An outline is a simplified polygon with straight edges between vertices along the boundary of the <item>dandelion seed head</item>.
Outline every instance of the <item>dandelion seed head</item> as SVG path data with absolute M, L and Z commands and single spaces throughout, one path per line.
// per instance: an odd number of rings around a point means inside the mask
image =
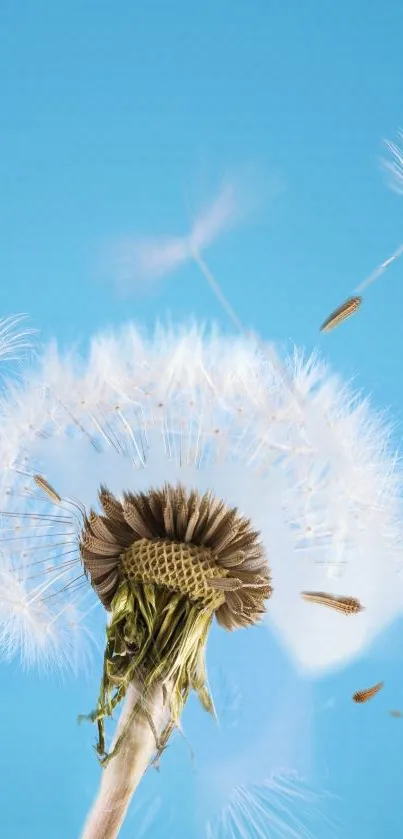
M 94 598 L 80 561 L 77 535 L 82 524 L 83 509 L 93 507 L 101 483 L 120 497 L 123 491 L 138 492 L 168 483 L 204 492 L 211 490 L 250 519 L 260 533 L 272 572 L 275 593 L 268 606 L 267 622 L 300 666 L 313 672 L 351 660 L 403 607 L 402 579 L 397 573 L 402 567 L 401 471 L 386 418 L 330 371 L 316 355 L 307 358 L 298 349 L 285 359 L 272 347 L 250 338 L 227 338 L 196 326 L 157 328 L 151 338 L 130 325 L 122 330 L 94 337 L 87 358 L 61 354 L 53 344 L 25 375 L 24 383 L 12 382 L 1 405 L 0 434 L 1 469 L 0 567 L 7 582 L 3 592 L 1 645 L 8 656 L 19 651 L 31 662 L 34 648 L 46 650 L 41 627 L 50 626 L 49 658 L 68 655 L 94 632 Z M 326 592 L 359 598 L 367 610 L 354 617 L 354 628 L 331 610 L 308 610 L 299 593 L 305 590 Z M 34 475 L 41 475 L 63 500 L 58 505 L 34 483 Z M 12 593 L 18 584 L 21 600 L 29 604 L 29 618 L 13 605 Z M 72 622 L 70 606 L 80 615 Z M 29 632 L 29 620 L 36 628 L 23 642 Z

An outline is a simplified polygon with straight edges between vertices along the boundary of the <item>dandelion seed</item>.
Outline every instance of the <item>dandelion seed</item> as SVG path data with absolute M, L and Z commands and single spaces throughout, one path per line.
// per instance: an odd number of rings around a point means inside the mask
M 115 265 L 120 263 L 120 277 L 126 282 L 135 283 L 143 279 L 147 280 L 162 277 L 193 257 L 195 253 L 199 255 L 216 240 L 219 235 L 233 226 L 237 221 L 240 215 L 239 201 L 237 197 L 235 185 L 225 182 L 221 186 L 217 196 L 207 209 L 197 217 L 187 235 L 180 237 L 169 236 L 152 238 L 140 238 L 132 237 L 116 245 Z
M 51 486 L 44 478 L 39 475 L 34 475 L 33 479 L 36 484 L 41 490 L 47 494 L 54 503 L 59 504 L 62 500 L 58 493 Z
M 380 264 L 355 290 L 355 296 L 350 297 L 333 312 L 324 322 L 320 328 L 320 332 L 328 332 L 335 328 L 345 320 L 353 315 L 361 307 L 363 300 L 361 295 L 364 290 L 381 276 L 387 268 L 403 254 L 403 244 L 401 244 L 394 253 Z
M 403 244 L 400 244 L 390 257 L 386 259 L 369 274 L 355 290 L 355 296 L 349 298 L 330 315 L 321 326 L 320 331 L 329 331 L 334 328 L 358 310 L 362 303 L 362 292 L 370 285 L 380 278 L 389 266 L 403 255 Z M 386 141 L 386 145 L 390 154 L 389 158 L 382 161 L 383 170 L 387 173 L 390 188 L 396 192 L 403 194 L 403 152 L 401 148 L 397 143 Z M 403 134 L 399 131 L 399 138 L 403 140 Z
M 362 297 L 358 296 L 348 298 L 342 305 L 335 309 L 332 313 L 323 323 L 320 328 L 320 332 L 327 332 L 337 327 L 338 325 L 358 311 L 362 303 Z
M 301 592 L 302 596 L 306 601 L 321 604 L 339 611 L 347 615 L 355 614 L 364 610 L 364 608 L 358 599 L 353 597 L 337 596 L 322 592 Z
M 380 691 L 384 687 L 384 682 L 382 681 L 367 689 L 361 691 L 357 691 L 353 696 L 353 700 L 357 703 L 363 703 L 368 701 Z
M 235 183 L 223 182 L 217 196 L 207 209 L 196 218 L 188 234 L 181 237 L 168 236 L 152 239 L 145 239 L 133 237 L 119 243 L 114 250 L 113 260 L 114 268 L 118 273 L 119 282 L 125 286 L 138 286 L 139 281 L 145 280 L 160 279 L 191 259 L 197 266 L 224 310 L 238 330 L 243 331 L 242 323 L 224 293 L 220 285 L 202 256 L 203 252 L 224 232 L 234 226 L 245 212 L 240 194 L 240 188 Z

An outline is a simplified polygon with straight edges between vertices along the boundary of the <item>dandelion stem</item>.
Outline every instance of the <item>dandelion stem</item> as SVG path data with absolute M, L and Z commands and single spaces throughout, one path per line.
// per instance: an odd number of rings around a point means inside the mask
M 131 684 L 126 694 L 125 704 L 119 720 L 113 746 L 119 737 L 124 734 L 120 749 L 103 771 L 99 791 L 82 833 L 81 839 L 116 839 L 122 825 L 133 795 L 153 757 L 157 747 L 153 728 L 159 734 L 163 727 L 166 715 L 162 685 L 158 684 L 151 689 L 148 696 L 147 713 L 133 713 L 139 699 L 141 687 Z M 150 718 L 154 726 L 150 725 Z

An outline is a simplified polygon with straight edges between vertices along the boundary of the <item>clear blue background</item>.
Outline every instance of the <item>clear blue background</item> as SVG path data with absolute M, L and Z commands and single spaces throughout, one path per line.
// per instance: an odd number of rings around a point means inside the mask
M 343 375 L 357 374 L 358 383 L 402 422 L 403 259 L 368 291 L 361 314 L 331 335 L 319 338 L 318 327 L 326 315 L 403 240 L 403 200 L 386 189 L 380 166 L 383 138 L 393 138 L 403 121 L 403 7 L 400 0 L 321 0 L 207 0 L 198 4 L 175 0 L 104 2 L 2 0 L 0 16 L 0 313 L 28 312 L 45 338 L 56 334 L 64 344 L 132 316 L 150 324 L 160 312 L 211 318 L 229 326 L 205 282 L 191 265 L 175 273 L 150 294 L 123 298 L 99 275 L 98 254 L 110 237 L 128 233 L 183 233 L 187 225 L 186 198 L 219 183 L 222 174 L 245 163 L 254 166 L 268 186 L 268 201 L 252 222 L 221 238 L 207 257 L 236 311 L 265 337 L 314 347 L 318 342 L 324 354 Z M 265 630 L 256 630 L 255 644 L 241 633 L 229 639 L 215 632 L 210 645 L 213 671 L 221 660 L 225 680 L 232 679 L 242 697 L 234 718 L 219 734 L 194 702 L 184 720 L 199 763 L 198 775 L 192 774 L 185 745 L 177 740 L 164 758 L 161 773 L 147 777 L 142 794 L 161 801 L 160 813 L 149 832 L 156 838 L 202 836 L 208 786 L 203 774 L 248 753 L 257 778 L 293 763 L 316 784 L 337 794 L 340 800 L 329 802 L 328 813 L 341 817 L 340 838 L 388 839 L 402 834 L 403 722 L 389 718 L 387 708 L 403 706 L 401 627 L 393 627 L 362 662 L 313 686 L 299 679 Z M 94 706 L 95 681 L 60 681 L 4 666 L 0 670 L 0 835 L 6 839 L 75 839 L 96 787 L 98 769 L 91 747 L 93 731 L 76 725 L 76 714 Z M 384 677 L 388 687 L 377 701 L 359 710 L 350 703 L 351 691 Z M 133 812 L 122 832 L 123 839 L 141 835 L 143 814 Z M 269 725 L 284 707 L 289 715 L 290 729 Z M 186 807 L 179 808 L 180 790 L 186 793 Z

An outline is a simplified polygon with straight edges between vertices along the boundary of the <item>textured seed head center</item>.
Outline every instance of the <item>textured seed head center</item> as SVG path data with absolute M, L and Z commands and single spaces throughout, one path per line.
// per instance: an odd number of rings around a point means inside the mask
M 228 577 L 228 570 L 218 566 L 210 549 L 189 544 L 179 543 L 168 540 L 150 540 L 144 538 L 133 543 L 122 556 L 122 570 L 128 581 L 150 583 L 163 586 L 173 591 L 182 593 L 194 602 L 200 602 L 204 607 L 215 610 L 225 601 L 225 592 L 212 589 L 210 580 Z

